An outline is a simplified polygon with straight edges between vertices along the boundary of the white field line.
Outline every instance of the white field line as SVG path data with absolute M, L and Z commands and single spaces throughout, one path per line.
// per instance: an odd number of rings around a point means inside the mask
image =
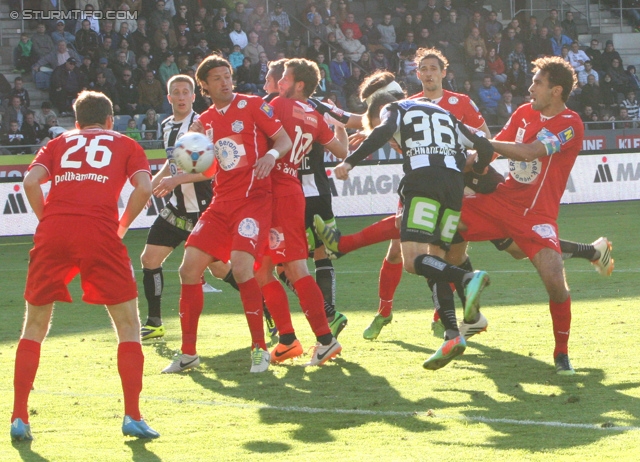
M 461 421 L 491 424 L 502 424 L 547 427 L 555 427 L 571 429 L 578 429 L 604 431 L 640 431 L 640 426 L 603 426 L 599 424 L 587 424 L 550 421 L 541 421 L 500 418 L 492 418 L 480 416 L 461 416 L 441 414 L 434 410 L 424 411 L 383 411 L 360 409 L 336 409 L 290 406 L 277 406 L 258 404 L 252 404 L 205 400 L 186 400 L 168 397 L 156 396 L 141 396 L 142 401 L 156 401 L 180 404 L 249 409 L 256 410 L 272 410 L 282 412 L 289 412 L 311 414 L 334 414 L 385 417 L 427 417 L 443 421 Z M 122 395 L 116 394 L 82 394 L 67 392 L 54 392 L 40 389 L 31 392 L 44 395 L 63 396 L 77 398 L 97 397 L 101 398 L 120 399 Z M 5 390 L 8 394 L 10 390 Z

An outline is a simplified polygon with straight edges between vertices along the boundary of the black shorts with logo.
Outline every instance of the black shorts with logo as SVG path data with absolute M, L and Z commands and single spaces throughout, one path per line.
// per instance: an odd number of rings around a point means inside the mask
M 175 248 L 186 240 L 192 231 L 184 229 L 171 223 L 160 214 L 150 228 L 147 239 L 146 244 Z M 181 220 L 183 220 L 178 222 L 180 226 L 189 222 L 193 227 L 198 219 L 199 213 L 189 213 L 184 216 L 180 216 L 175 208 L 171 204 L 167 204 L 164 210 L 168 210 Z

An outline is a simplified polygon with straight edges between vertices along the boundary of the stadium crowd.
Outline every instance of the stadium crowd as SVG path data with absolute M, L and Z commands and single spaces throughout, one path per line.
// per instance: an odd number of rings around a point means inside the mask
M 24 33 L 14 52 L 15 71 L 32 72 L 37 88 L 49 92 L 49 99 L 38 112 L 33 110 L 21 77 L 15 79 L 13 86 L 1 75 L 2 123 L 0 145 L 12 147 L 2 150 L 4 154 L 34 151 L 20 146 L 40 145 L 61 132 L 55 117 L 72 115 L 71 103 L 83 88 L 105 93 L 113 102 L 116 115 L 132 117 L 126 125 L 117 127 L 137 140 L 153 141 L 159 138 L 157 116 L 171 112 L 166 97 L 166 81 L 175 74 L 193 75 L 200 62 L 213 51 L 221 52 L 233 65 L 236 92 L 262 95 L 269 63 L 277 59 L 303 57 L 318 63 L 322 77 L 315 94 L 319 99 L 328 98 L 341 107 L 360 114 L 367 108 L 356 91 L 366 76 L 378 69 L 392 71 L 411 95 L 421 90 L 414 58 L 418 48 L 436 46 L 447 58 L 450 64 L 444 88 L 471 96 L 490 126 L 502 126 L 519 105 L 529 100 L 528 88 L 531 83 L 531 62 L 542 55 L 558 55 L 568 61 L 578 74 L 579 86 L 572 94 L 567 105 L 579 113 L 590 129 L 632 128 L 640 127 L 639 106 L 636 97 L 640 84 L 634 65 L 625 66 L 611 39 L 603 47 L 595 37 L 585 49 L 578 41 L 578 30 L 571 10 L 562 19 L 554 8 L 541 22 L 533 15 L 525 21 L 514 18 L 505 27 L 494 11 L 490 11 L 478 0 L 428 0 L 422 10 L 416 0 L 407 0 L 377 7 L 378 15 L 363 14 L 357 17 L 346 0 L 325 0 L 283 3 L 258 0 L 240 1 L 155 0 L 82 0 L 61 2 L 59 7 L 84 9 L 84 19 L 39 22 L 32 33 Z M 92 9 L 127 10 L 137 14 L 137 20 L 99 21 L 91 16 Z M 210 104 L 198 90 L 194 110 L 203 112 Z M 632 26 L 638 22 L 629 9 Z

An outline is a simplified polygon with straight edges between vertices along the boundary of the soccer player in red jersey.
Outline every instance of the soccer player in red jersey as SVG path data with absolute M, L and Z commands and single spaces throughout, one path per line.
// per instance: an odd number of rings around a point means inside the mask
M 24 325 L 16 354 L 14 382 L 14 403 L 10 436 L 15 440 L 32 440 L 29 422 L 28 401 L 39 363 L 41 345 L 47 335 L 55 301 L 72 302 L 66 286 L 80 272 L 83 300 L 88 303 L 106 305 L 118 337 L 117 363 L 124 394 L 125 417 L 122 428 L 123 434 L 143 438 L 156 438 L 160 435 L 148 426 L 140 414 L 139 397 L 141 392 L 144 360 L 140 342 L 140 325 L 137 304 L 137 288 L 132 266 L 125 247 L 121 240 L 133 220 L 143 209 L 151 194 L 151 175 L 144 151 L 136 142 L 112 130 L 114 121 L 112 103 L 102 93 L 82 92 L 74 104 L 77 130 L 69 131 L 51 141 L 37 153 L 24 180 L 25 192 L 39 223 L 34 236 L 34 246 L 31 251 L 25 294 L 27 305 Z M 134 187 L 122 217 L 118 219 L 118 198 L 127 178 Z M 53 183 L 46 200 L 40 185 L 49 181 Z
M 180 271 L 181 283 L 180 311 L 182 334 L 182 352 L 162 372 L 167 373 L 179 372 L 200 363 L 196 348 L 198 320 L 203 308 L 203 299 L 200 278 L 207 266 L 215 260 L 230 261 L 240 294 L 252 339 L 251 372 L 263 372 L 268 369 L 270 358 L 264 338 L 262 295 L 254 274 L 254 262 L 259 258 L 267 240 L 270 227 L 272 201 L 270 173 L 276 161 L 291 149 L 291 141 L 279 120 L 273 115 L 273 108 L 259 97 L 233 93 L 232 67 L 226 59 L 214 54 L 202 61 L 195 75 L 204 93 L 212 98 L 213 105 L 192 125 L 191 130 L 204 133 L 213 140 L 216 158 L 207 176 L 215 175 L 214 197 L 209 207 L 201 216 L 188 239 Z M 269 149 L 269 138 L 273 139 L 273 147 Z
M 321 365 L 341 352 L 341 346 L 331 332 L 325 313 L 322 293 L 315 280 L 310 276 L 307 265 L 308 247 L 305 223 L 305 200 L 298 174 L 298 169 L 303 159 L 309 152 L 314 141 L 321 143 L 340 158 L 347 155 L 347 135 L 342 127 L 342 142 L 337 139 L 321 115 L 307 104 L 307 99 L 316 89 L 319 79 L 319 71 L 316 64 L 304 59 L 293 59 L 286 62 L 284 75 L 278 82 L 280 96 L 272 100 L 271 104 L 293 142 L 292 150 L 277 161 L 272 173 L 273 211 L 269 243 L 269 250 L 257 275 L 266 303 L 270 310 L 280 333 L 280 341 L 271 354 L 271 362 L 279 362 L 302 355 L 303 351 L 292 326 L 287 297 L 283 287 L 273 274 L 275 264 L 282 263 L 286 274 L 300 300 L 301 307 L 317 339 L 317 343 L 308 365 Z
M 510 176 L 493 193 L 468 196 L 463 203 L 459 232 L 467 242 L 511 237 L 528 257 L 537 270 L 549 295 L 549 303 L 555 340 L 554 359 L 557 374 L 570 375 L 575 373 L 568 356 L 568 343 L 571 320 L 571 300 L 565 275 L 558 234 L 557 219 L 560 201 L 571 170 L 582 146 L 584 128 L 579 115 L 567 108 L 565 103 L 577 81 L 575 73 L 569 64 L 558 57 L 544 57 L 534 61 L 536 72 L 529 90 L 532 102 L 519 107 L 492 143 L 496 152 L 510 159 Z

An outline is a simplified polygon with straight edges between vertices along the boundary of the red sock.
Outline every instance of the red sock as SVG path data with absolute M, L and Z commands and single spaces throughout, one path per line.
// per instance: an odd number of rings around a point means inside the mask
M 354 234 L 342 236 L 340 239 L 338 248 L 340 252 L 345 254 L 363 247 L 386 241 L 393 239 L 400 239 L 400 234 L 395 225 L 395 215 L 393 215 L 373 224 Z
M 395 264 L 391 263 L 385 258 L 380 270 L 379 281 L 379 291 L 380 303 L 378 313 L 382 316 L 387 317 L 391 314 L 393 303 L 393 298 L 397 287 L 401 279 L 403 270 L 403 264 L 399 263 Z
M 181 284 L 181 294 L 179 304 L 179 311 L 182 333 L 182 354 L 195 355 L 196 353 L 197 332 L 199 319 L 203 309 L 204 300 L 201 283 L 195 284 Z
M 294 333 L 294 329 L 292 323 L 287 295 L 283 287 L 279 281 L 273 281 L 263 286 L 261 290 L 266 304 L 271 314 L 280 334 L 290 334 Z
M 252 345 L 256 345 L 265 350 L 267 349 L 265 341 L 264 325 L 262 320 L 263 316 L 263 303 L 262 294 L 259 286 L 255 278 L 253 278 L 243 283 L 238 283 L 240 294 L 248 324 L 252 340 Z
M 139 397 L 142 390 L 142 382 L 144 363 L 144 356 L 141 348 L 141 344 L 136 342 L 123 342 L 118 345 L 118 352 L 117 356 L 118 364 L 118 371 L 121 379 L 124 397 L 124 405 L 125 415 L 129 416 L 134 420 L 139 421 L 141 417 L 139 406 Z
M 568 354 L 568 343 L 570 331 L 571 319 L 571 300 L 570 295 L 564 302 L 558 303 L 551 301 L 549 303 L 555 341 L 554 358 L 561 353 Z
M 310 325 L 312 330 L 317 337 L 327 334 L 331 332 L 324 309 L 324 301 L 322 293 L 314 278 L 310 276 L 306 276 L 294 283 L 294 287 L 299 298 L 301 307 Z
M 11 419 L 12 423 L 16 418 L 20 418 L 26 425 L 29 421 L 28 406 L 28 398 L 33 385 L 39 364 L 41 344 L 31 340 L 21 339 L 17 347 L 14 374 L 14 405 Z

